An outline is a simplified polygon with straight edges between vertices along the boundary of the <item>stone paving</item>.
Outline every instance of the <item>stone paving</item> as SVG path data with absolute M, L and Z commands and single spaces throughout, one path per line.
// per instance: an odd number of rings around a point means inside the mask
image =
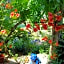
M 26 64 L 30 64 L 31 61 L 30 56 L 21 56 L 16 59 L 18 60 L 16 61 L 21 63 L 18 64 Z M 48 61 L 48 55 L 44 53 L 42 54 L 37 54 L 37 55 L 41 61 L 41 64 L 48 64 L 49 59 Z M 13 58 L 8 60 L 10 61 L 7 63 L 3 63 L 6 64 L 17 64 L 19 63 L 16 63 L 16 62 Z M 28 63 L 23 63 L 25 62 L 25 58 L 28 57 L 29 61 Z

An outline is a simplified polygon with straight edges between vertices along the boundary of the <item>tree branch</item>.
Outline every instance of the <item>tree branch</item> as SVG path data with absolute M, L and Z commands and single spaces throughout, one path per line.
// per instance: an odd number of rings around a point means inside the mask
M 9 40 L 8 38 L 10 37 L 19 24 L 23 23 L 23 21 L 21 21 L 19 22 L 12 27 L 10 32 L 7 37 L 5 41 L 6 44 Z

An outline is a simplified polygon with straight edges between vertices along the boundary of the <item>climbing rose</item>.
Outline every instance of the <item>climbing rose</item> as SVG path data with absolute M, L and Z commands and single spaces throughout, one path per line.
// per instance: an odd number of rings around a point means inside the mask
M 42 25 L 44 30 L 47 30 L 47 24 L 44 24 Z
M 48 37 L 46 36 L 42 38 L 42 40 L 47 41 L 48 39 Z
M 33 31 L 36 32 L 39 30 L 37 28 L 33 28 Z
M 51 44 L 52 44 L 52 40 L 49 40 L 48 43 Z

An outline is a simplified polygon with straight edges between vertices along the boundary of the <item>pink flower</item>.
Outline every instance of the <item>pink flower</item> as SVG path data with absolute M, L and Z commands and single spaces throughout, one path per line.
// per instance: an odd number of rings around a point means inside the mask
M 16 13 L 16 14 L 17 19 L 20 15 L 19 13 Z
M 11 12 L 10 16 L 11 17 L 9 18 L 14 17 L 15 13 L 13 12 Z
M 6 32 L 5 28 L 4 30 L 1 30 L 2 35 L 3 34 L 7 33 Z

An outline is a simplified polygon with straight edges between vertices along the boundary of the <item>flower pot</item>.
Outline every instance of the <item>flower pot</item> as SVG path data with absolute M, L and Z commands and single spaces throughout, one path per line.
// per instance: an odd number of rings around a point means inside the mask
M 3 63 L 4 64 L 4 55 L 2 54 L 0 54 L 0 63 Z

